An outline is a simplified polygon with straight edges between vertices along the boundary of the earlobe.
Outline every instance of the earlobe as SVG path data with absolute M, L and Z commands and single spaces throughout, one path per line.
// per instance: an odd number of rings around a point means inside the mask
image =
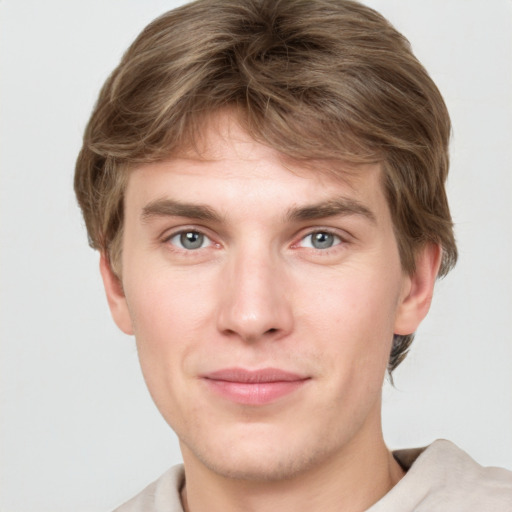
M 396 316 L 394 334 L 405 335 L 414 333 L 429 311 L 435 283 L 441 262 L 442 250 L 438 244 L 429 243 L 419 250 L 416 259 L 416 268 L 413 274 L 409 276 L 404 283 L 404 288 Z
M 133 328 L 122 284 L 118 277 L 113 272 L 107 256 L 101 252 L 100 261 L 100 270 L 111 314 L 116 324 L 120 330 L 129 335 L 133 335 Z

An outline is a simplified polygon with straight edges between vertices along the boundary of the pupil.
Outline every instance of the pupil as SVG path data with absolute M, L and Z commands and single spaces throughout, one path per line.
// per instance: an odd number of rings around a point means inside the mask
M 185 232 L 187 233 L 182 233 L 180 237 L 180 241 L 183 247 L 187 249 L 197 249 L 201 247 L 203 243 L 203 236 L 201 233 L 193 232 Z
M 313 239 L 312 243 L 315 248 L 320 249 L 330 248 L 332 245 L 334 240 L 333 235 L 328 233 L 318 232 L 313 235 Z

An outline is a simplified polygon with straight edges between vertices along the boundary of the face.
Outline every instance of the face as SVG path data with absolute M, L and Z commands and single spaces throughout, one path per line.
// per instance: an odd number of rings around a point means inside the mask
M 194 155 L 139 167 L 130 176 L 126 192 L 121 289 L 103 259 L 103 275 L 114 318 L 125 332 L 135 334 L 142 369 L 154 402 L 180 439 L 185 463 L 196 464 L 226 476 L 268 480 L 289 477 L 326 460 L 344 456 L 355 446 L 364 447 L 380 436 L 380 392 L 394 333 L 413 332 L 420 316 L 410 303 L 416 286 L 413 278 L 402 273 L 390 213 L 383 193 L 379 165 L 369 165 L 349 174 L 341 164 L 332 164 L 339 176 L 284 161 L 278 153 L 250 139 L 228 116 L 205 138 L 206 152 L 202 159 Z

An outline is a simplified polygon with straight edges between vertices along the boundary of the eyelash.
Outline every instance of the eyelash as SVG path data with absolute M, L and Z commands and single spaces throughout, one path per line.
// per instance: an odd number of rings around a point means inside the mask
M 207 249 L 213 246 L 217 248 L 221 247 L 221 244 L 215 242 L 212 237 L 207 234 L 203 229 L 190 227 L 191 228 L 183 228 L 166 235 L 162 238 L 162 242 L 171 246 L 173 250 L 190 256 L 202 249 Z M 321 248 L 316 248 L 311 246 L 313 241 L 309 247 L 302 247 L 303 249 L 317 253 L 328 254 L 342 246 L 348 243 L 347 236 L 343 236 L 338 232 L 329 228 L 316 227 L 302 234 L 299 239 L 291 245 L 291 248 L 301 248 L 301 244 L 309 237 L 316 235 L 326 235 L 334 237 L 334 242 L 332 246 Z M 193 233 L 202 236 L 204 240 L 198 248 L 190 248 L 180 247 L 177 243 L 173 243 L 172 240 L 181 236 Z M 207 245 L 203 247 L 204 241 L 208 241 Z
M 214 242 L 211 236 L 210 236 L 201 229 L 195 228 L 184 228 L 173 232 L 162 237 L 162 242 L 171 246 L 174 251 L 178 251 L 184 254 L 190 254 L 198 251 L 201 249 L 205 249 L 212 246 L 220 247 L 220 244 Z M 201 246 L 197 248 L 193 249 L 189 249 L 179 246 L 175 243 L 171 243 L 174 238 L 182 236 L 188 234 L 196 234 L 202 236 L 205 240 L 209 242 L 207 246 L 203 247 Z
M 300 237 L 297 243 L 293 244 L 293 247 L 297 247 L 308 238 L 311 238 L 311 245 L 314 243 L 312 237 L 315 235 L 327 235 L 333 237 L 334 239 L 333 245 L 328 247 L 322 248 L 318 248 L 313 246 L 305 247 L 304 248 L 323 253 L 327 253 L 331 251 L 336 249 L 339 245 L 343 245 L 346 241 L 339 233 L 334 231 L 330 229 L 321 228 L 317 228 Z

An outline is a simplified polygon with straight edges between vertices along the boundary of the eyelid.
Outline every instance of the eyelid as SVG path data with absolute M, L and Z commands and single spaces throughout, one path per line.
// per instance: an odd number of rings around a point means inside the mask
M 184 233 L 190 232 L 194 232 L 198 233 L 202 235 L 210 241 L 210 245 L 209 243 L 208 246 L 197 249 L 195 251 L 213 246 L 220 247 L 220 243 L 216 241 L 210 230 L 202 226 L 194 225 L 181 225 L 165 230 L 158 238 L 161 243 L 170 243 L 170 240 L 175 237 Z M 170 244 L 178 250 L 186 252 L 193 252 L 192 250 L 188 250 L 180 247 L 174 244 Z
M 168 237 L 168 242 L 172 244 L 173 246 L 177 246 L 180 250 L 191 251 L 196 251 L 201 249 L 205 249 L 213 244 L 212 240 L 207 236 L 202 233 L 196 231 L 188 230 L 186 231 L 178 232 L 169 238 Z M 182 236 L 191 233 L 198 234 L 201 238 L 201 246 L 193 248 L 188 248 L 184 246 L 181 240 Z
M 316 233 L 324 233 L 335 236 L 340 239 L 341 244 L 348 243 L 351 241 L 352 237 L 347 231 L 331 227 L 317 226 L 311 226 L 300 231 L 298 235 L 295 238 L 296 241 L 292 244 L 292 247 L 298 247 L 301 242 L 306 238 Z M 341 245 L 338 243 L 331 248 L 333 248 L 337 245 Z
M 297 245 L 306 249 L 323 252 L 335 249 L 340 245 L 343 244 L 343 240 L 339 235 L 323 230 L 325 231 L 315 231 L 311 232 L 300 239 Z M 318 234 L 328 235 L 332 238 L 332 245 L 325 247 L 315 247 L 313 237 Z M 306 245 L 306 240 L 310 239 L 308 243 Z

